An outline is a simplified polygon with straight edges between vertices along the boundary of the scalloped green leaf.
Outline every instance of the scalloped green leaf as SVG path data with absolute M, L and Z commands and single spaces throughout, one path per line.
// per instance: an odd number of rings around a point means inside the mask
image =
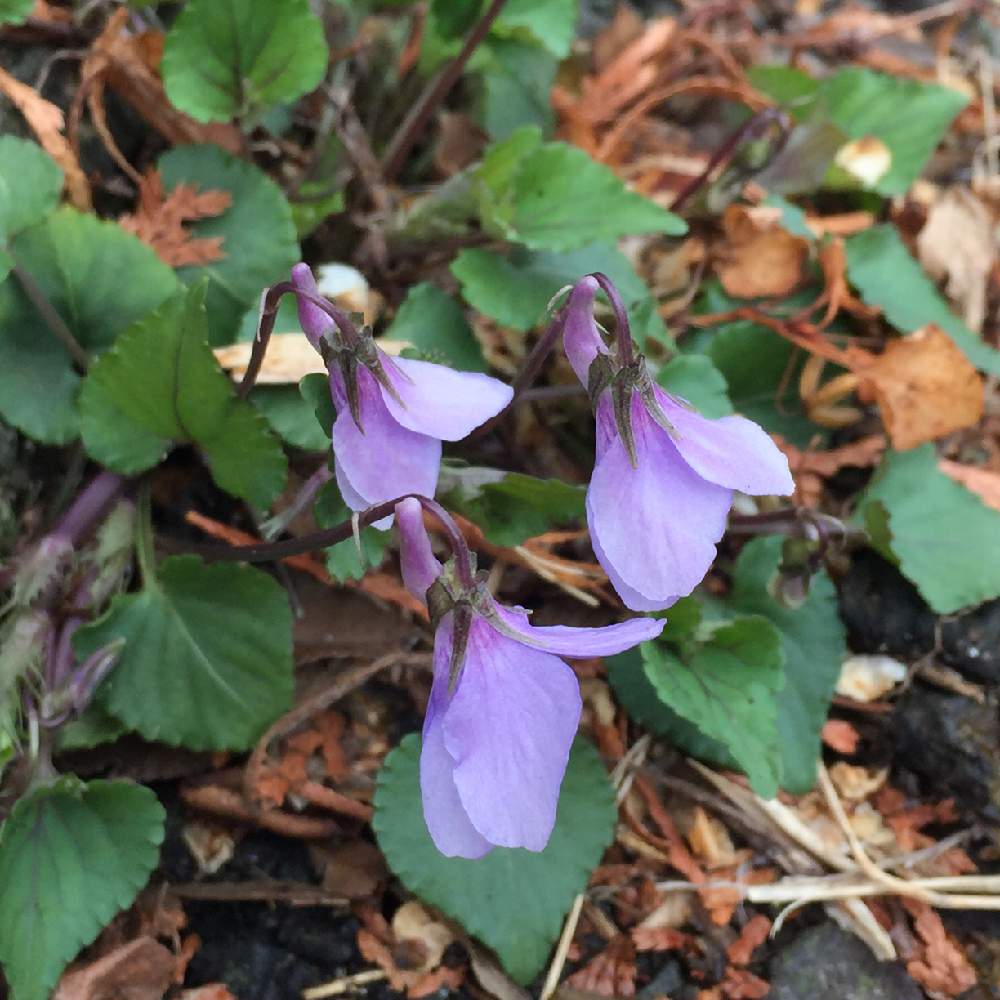
M 902 573 L 913 582 L 935 612 L 946 615 L 1000 596 L 1000 513 L 984 504 L 981 499 L 939 470 L 933 445 L 927 444 L 905 452 L 888 451 L 857 508 L 870 531 L 874 546 L 887 557 L 897 562 Z
M 77 631 L 73 646 L 81 659 L 118 638 L 127 640 L 120 660 L 97 694 L 103 707 L 145 738 L 196 749 L 248 749 L 272 721 L 290 706 L 293 686 L 292 617 L 285 591 L 271 576 L 252 567 L 227 563 L 207 564 L 195 555 L 165 558 L 140 592 L 118 597 L 100 620 Z
M 26 794 L 15 805 L 0 831 L 0 959 L 14 1000 L 46 1000 L 65 965 L 85 946 L 91 943 L 116 913 L 130 905 L 156 866 L 163 837 L 164 811 L 151 789 L 122 781 L 95 780 L 86 784 L 68 775 Z
M 0 189 L 3 193 L 3 209 L 0 213 L 0 232 L 8 239 L 21 231 L 42 221 L 58 205 L 63 183 L 63 173 L 56 163 L 37 143 L 13 136 L 0 136 Z M 3 17 L 0 7 L 0 22 Z
M 13 25 L 23 24 L 27 19 L 34 5 L 34 0 L 0 0 L 0 25 L 8 24 Z
M 325 561 L 328 572 L 336 581 L 359 580 L 370 570 L 379 568 L 385 559 L 389 534 L 374 527 L 368 526 L 361 529 L 357 541 L 353 537 L 325 549 Z M 317 524 L 321 529 L 331 527 L 350 519 L 353 512 L 346 506 L 335 481 L 331 480 L 324 485 L 317 496 L 313 509 Z
M 92 457 L 122 474 L 135 474 L 156 465 L 175 442 L 194 442 L 202 449 L 217 484 L 229 492 L 264 508 L 283 489 L 288 465 L 279 440 L 270 432 L 265 419 L 250 403 L 238 397 L 228 377 L 222 372 L 207 344 L 203 284 L 177 296 L 146 319 L 127 329 L 110 350 L 90 367 L 79 399 L 83 440 Z
M 321 21 L 312 11 L 308 0 L 188 0 L 167 35 L 161 68 L 167 95 L 174 105 L 200 122 L 219 121 L 258 113 L 277 104 L 293 101 L 318 86 L 327 67 L 328 51 Z
M 213 145 L 192 145 L 173 148 L 159 158 L 158 165 L 167 193 L 180 183 L 196 185 L 200 190 L 222 190 L 230 193 L 232 200 L 229 208 L 220 215 L 195 221 L 187 227 L 193 236 L 199 238 L 222 237 L 223 259 L 203 265 L 183 267 L 176 272 L 184 283 L 193 284 L 203 277 L 210 279 L 206 302 L 209 325 L 209 343 L 216 346 L 236 340 L 244 317 L 248 310 L 257 307 L 262 288 L 288 278 L 289 269 L 300 257 L 297 234 L 292 211 L 281 189 L 256 166 Z
M 174 274 L 151 249 L 118 226 L 65 207 L 53 212 L 45 221 L 18 234 L 9 246 L 13 256 L 32 279 L 83 349 L 94 356 L 109 347 L 121 331 L 163 303 L 180 287 Z M 0 415 L 29 436 L 48 444 L 67 444 L 80 433 L 75 404 L 81 379 L 66 348 L 51 331 L 13 276 L 0 285 Z
M 420 737 L 411 733 L 387 757 L 378 778 L 373 826 L 380 846 L 392 870 L 410 890 L 463 925 L 467 931 L 495 950 L 511 977 L 525 984 L 542 968 L 574 897 L 586 887 L 589 876 L 612 839 L 616 813 L 613 793 L 600 759 L 593 747 L 580 739 L 574 744 L 561 791 L 556 824 L 548 845 L 540 854 L 521 849 L 497 848 L 479 860 L 443 857 L 431 840 L 423 818 L 419 782 Z

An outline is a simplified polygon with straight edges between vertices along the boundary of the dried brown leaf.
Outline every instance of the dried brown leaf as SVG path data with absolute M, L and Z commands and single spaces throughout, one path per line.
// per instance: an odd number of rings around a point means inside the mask
M 732 965 L 743 966 L 748 965 L 755 950 L 767 940 L 772 924 L 771 919 L 762 914 L 756 914 L 744 926 L 739 937 L 727 948 L 727 956 Z
M 90 185 L 80 166 L 74 150 L 63 133 L 65 122 L 63 112 L 54 104 L 44 99 L 31 87 L 19 81 L 0 67 L 0 92 L 6 95 L 26 120 L 41 145 L 63 170 L 67 195 L 71 204 L 78 209 L 86 211 L 92 208 Z
M 778 297 L 787 295 L 799 284 L 808 254 L 808 242 L 790 233 L 778 224 L 778 215 L 770 210 L 731 204 L 723 214 L 723 239 L 715 250 L 715 270 L 727 294 L 739 298 Z
M 931 206 L 926 223 L 917 238 L 918 257 L 926 270 L 936 280 L 946 280 L 945 290 L 948 296 L 959 308 L 966 325 L 977 331 L 982 330 L 986 309 L 986 295 L 988 279 L 998 256 L 992 214 L 984 203 L 966 188 L 956 187 L 946 192 Z
M 860 738 L 860 734 L 854 726 L 845 720 L 835 719 L 830 719 L 822 726 L 821 737 L 824 744 L 839 753 L 852 754 L 856 752 Z
M 175 957 L 168 949 L 149 936 L 143 936 L 119 947 L 95 961 L 80 967 L 73 967 L 64 974 L 56 988 L 52 1000 L 106 1000 L 109 996 L 125 1000 L 160 1000 L 172 983 L 175 963 Z
M 931 323 L 906 337 L 890 340 L 882 354 L 874 357 L 856 349 L 849 350 L 853 360 L 852 369 L 860 380 L 859 397 L 877 403 L 893 448 L 904 450 L 939 438 L 956 430 L 976 425 L 982 417 L 984 405 L 983 383 L 976 369 L 947 334 Z
M 582 992 L 611 997 L 629 997 L 635 994 L 636 967 L 635 962 L 636 948 L 631 939 L 623 934 L 611 940 L 607 946 L 567 980 L 567 985 Z
M 977 985 L 977 976 L 970 963 L 953 938 L 948 935 L 939 915 L 927 904 L 909 897 L 902 897 L 902 903 L 913 919 L 914 927 L 921 944 L 919 955 L 907 962 L 907 972 L 929 992 L 950 997 L 956 996 Z
M 222 248 L 223 237 L 198 238 L 191 235 L 184 227 L 185 223 L 220 215 L 230 206 L 232 198 L 228 191 L 206 190 L 199 193 L 194 185 L 179 184 L 167 196 L 164 192 L 162 178 L 157 170 L 151 169 L 139 180 L 139 204 L 136 212 L 118 219 L 121 227 L 149 245 L 165 263 L 173 267 L 205 264 L 224 259 L 225 253 Z

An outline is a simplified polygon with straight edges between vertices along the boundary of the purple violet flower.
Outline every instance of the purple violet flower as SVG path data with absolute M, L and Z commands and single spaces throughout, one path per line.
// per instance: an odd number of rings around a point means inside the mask
M 343 499 L 352 510 L 360 511 L 372 505 L 409 493 L 433 496 L 437 482 L 443 441 L 458 441 L 505 408 L 512 398 L 512 388 L 488 375 L 455 371 L 442 365 L 411 359 L 391 358 L 379 349 L 367 331 L 356 331 L 348 324 L 339 324 L 319 306 L 298 295 L 299 318 L 305 334 L 327 363 L 331 392 L 337 415 L 332 431 L 335 474 Z M 292 284 L 307 295 L 320 296 L 309 266 L 301 262 L 292 268 Z M 375 526 L 388 527 L 389 518 Z
M 456 557 L 443 566 L 433 555 L 420 501 L 410 497 L 396 506 L 400 537 L 403 580 L 412 593 L 428 601 L 435 622 L 434 677 L 423 730 L 420 773 L 424 818 L 435 845 L 443 855 L 477 859 L 497 846 L 544 850 L 555 823 L 559 792 L 581 712 L 579 686 L 574 672 L 560 657 L 609 656 L 656 637 L 666 622 L 643 617 L 600 628 L 530 625 L 526 610 L 498 605 L 482 584 L 474 581 L 470 558 L 456 526 L 450 527 L 457 540 Z
M 654 383 L 641 356 L 633 360 L 627 318 L 613 285 L 603 276 L 589 275 L 574 286 L 567 303 L 563 329 L 564 350 L 577 376 L 590 393 L 596 416 L 596 460 L 586 499 L 587 519 L 595 554 L 624 603 L 635 611 L 661 610 L 692 591 L 703 579 L 716 556 L 716 545 L 724 533 L 734 490 L 750 495 L 790 495 L 795 488 L 785 457 L 762 428 L 742 416 L 707 419 Z M 598 288 L 606 290 L 618 317 L 618 352 L 613 355 L 601 336 L 593 315 L 593 301 Z

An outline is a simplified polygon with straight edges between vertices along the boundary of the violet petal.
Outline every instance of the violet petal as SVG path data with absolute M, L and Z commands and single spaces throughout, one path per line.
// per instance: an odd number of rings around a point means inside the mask
M 676 448 L 695 472 L 710 482 L 751 495 L 789 495 L 794 492 L 794 484 L 786 458 L 767 433 L 757 424 L 743 417 L 734 415 L 715 419 L 708 419 L 682 405 L 657 386 L 654 390 L 658 402 L 677 433 L 672 437 Z
M 598 285 L 597 280 L 589 276 L 580 281 L 573 287 L 566 305 L 566 314 L 563 329 L 563 346 L 568 359 L 580 382 L 587 388 L 589 382 L 589 368 L 599 353 L 608 354 L 608 349 L 601 336 L 593 316 L 593 304 Z
M 445 366 L 418 360 L 382 356 L 381 360 L 387 376 L 403 405 L 386 390 L 382 390 L 385 404 L 392 415 L 401 425 L 415 432 L 448 441 L 458 441 L 505 408 L 513 396 L 511 387 L 485 374 L 456 371 Z
M 607 394 L 598 405 L 598 456 L 587 495 L 587 517 L 596 555 L 607 572 L 625 583 L 630 592 L 620 594 L 630 607 L 629 599 L 635 592 L 645 597 L 642 610 L 654 610 L 690 593 L 706 574 L 716 554 L 716 545 L 725 529 L 733 492 L 701 478 L 682 458 L 669 434 L 650 418 L 637 395 L 633 396 L 632 419 L 638 465 L 632 466 L 619 436 L 608 432 L 607 425 L 615 420 Z
M 400 561 L 403 580 L 408 590 L 419 599 L 425 600 L 427 591 L 441 573 L 442 565 L 433 554 L 430 539 L 424 523 L 422 504 L 412 496 L 400 502 L 396 507 L 400 540 Z
M 581 712 L 579 686 L 574 672 L 557 657 L 526 646 L 495 631 L 483 618 L 473 619 L 462 677 L 443 716 L 444 743 L 455 764 L 454 778 L 461 802 L 475 829 L 493 844 L 539 851 L 545 847 L 555 823 L 559 792 Z

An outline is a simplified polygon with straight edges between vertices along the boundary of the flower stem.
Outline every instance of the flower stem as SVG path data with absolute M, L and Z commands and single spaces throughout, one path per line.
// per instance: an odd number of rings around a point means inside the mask
M 50 535 L 59 537 L 74 546 L 78 545 L 100 522 L 126 487 L 128 480 L 118 474 L 105 470 L 96 476 L 82 491 L 62 516 Z
M 138 497 L 135 532 L 136 552 L 141 574 L 143 587 L 149 590 L 155 589 L 158 585 L 156 575 L 155 538 L 152 524 L 151 501 L 151 485 L 148 479 L 142 482 Z
M 476 48 L 485 38 L 502 9 L 506 0 L 493 0 L 470 32 L 458 54 L 431 83 L 418 98 L 390 142 L 382 161 L 382 176 L 385 181 L 391 181 L 400 172 L 409 153 L 434 111 L 460 77 Z
M 615 285 L 606 275 L 600 272 L 595 272 L 590 275 L 596 280 L 611 303 L 616 319 L 616 339 L 618 351 L 618 358 L 622 367 L 629 368 L 634 362 L 634 350 L 627 310 Z

